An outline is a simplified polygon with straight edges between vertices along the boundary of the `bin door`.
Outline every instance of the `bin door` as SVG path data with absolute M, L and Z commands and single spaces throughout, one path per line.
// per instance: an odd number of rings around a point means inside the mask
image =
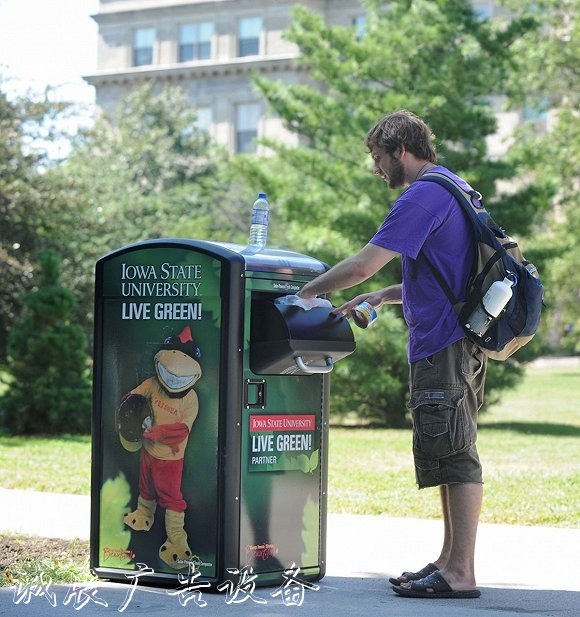
M 240 563 L 259 575 L 259 581 L 282 581 L 284 571 L 296 567 L 300 569 L 300 577 L 315 579 L 322 577 L 325 569 L 326 487 L 327 463 L 327 410 L 328 374 L 259 374 L 252 371 L 250 358 L 252 310 L 260 305 L 256 297 L 271 303 L 284 287 L 292 286 L 298 289 L 304 284 L 304 278 L 288 276 L 285 280 L 247 278 L 246 294 L 244 374 L 245 392 L 242 416 Z M 272 325 L 264 322 L 263 327 L 267 329 Z M 255 331 L 254 339 L 260 338 Z M 259 327 L 255 319 L 254 328 Z

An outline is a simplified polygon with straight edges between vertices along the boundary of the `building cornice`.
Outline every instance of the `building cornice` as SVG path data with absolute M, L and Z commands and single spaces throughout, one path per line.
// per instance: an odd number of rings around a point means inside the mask
M 107 17 L 111 15 L 118 16 L 122 14 L 129 14 L 141 11 L 157 10 L 178 9 L 187 6 L 194 6 L 198 9 L 206 4 L 208 8 L 217 5 L 225 5 L 234 3 L 238 0 L 175 0 L 169 5 L 158 0 L 118 0 L 111 2 L 100 2 L 99 12 L 91 16 L 97 21 L 102 17 Z
M 153 13 L 159 11 L 179 11 L 186 7 L 193 7 L 197 10 L 214 10 L 225 11 L 240 8 L 240 0 L 175 0 L 169 5 L 158 0 L 120 0 L 109 4 L 101 2 L 98 13 L 90 16 L 98 23 L 117 22 L 120 17 L 126 17 L 130 20 L 135 13 L 149 12 Z M 257 9 L 263 9 L 265 4 L 271 4 L 262 0 L 246 0 L 244 8 L 253 7 Z M 301 3 L 320 10 L 321 0 L 306 0 Z M 294 3 L 289 1 L 285 3 L 289 6 Z
M 167 79 L 176 80 L 187 79 L 218 78 L 234 75 L 246 75 L 253 71 L 264 73 L 270 73 L 288 71 L 296 72 L 304 70 L 306 66 L 298 61 L 299 53 L 276 56 L 260 57 L 253 56 L 249 57 L 235 58 L 222 61 L 198 61 L 165 65 L 151 65 L 108 71 L 99 71 L 82 77 L 90 84 L 96 86 L 150 79 L 159 80 Z

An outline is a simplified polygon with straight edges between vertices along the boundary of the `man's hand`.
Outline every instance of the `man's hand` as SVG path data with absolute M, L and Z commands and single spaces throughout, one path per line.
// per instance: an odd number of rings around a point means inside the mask
M 337 315 L 343 314 L 348 318 L 352 318 L 352 312 L 355 306 L 365 301 L 367 302 L 376 309 L 382 304 L 381 293 L 379 290 L 379 292 L 367 293 L 361 294 L 340 306 L 333 309 L 332 314 Z
M 399 304 L 402 300 L 402 285 L 399 284 L 390 286 L 374 292 L 361 294 L 340 306 L 333 309 L 332 313 L 336 315 L 343 314 L 350 319 L 353 308 L 359 304 L 366 301 L 375 309 L 379 308 L 382 304 Z
M 297 295 L 305 300 L 310 300 L 318 296 L 314 293 L 310 293 L 307 288 L 308 284 L 300 290 L 296 295 Z

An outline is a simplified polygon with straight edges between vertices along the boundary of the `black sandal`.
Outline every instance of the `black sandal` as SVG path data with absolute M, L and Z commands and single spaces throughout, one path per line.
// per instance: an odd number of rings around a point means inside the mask
M 440 573 L 439 571 L 435 571 L 426 577 L 420 580 L 410 582 L 410 589 L 405 588 L 398 586 L 393 586 L 392 589 L 399 595 L 405 597 L 412 598 L 435 599 L 439 598 L 448 599 L 454 598 L 459 599 L 472 599 L 479 598 L 481 594 L 480 590 L 476 589 L 468 591 L 454 591 Z
M 404 582 L 409 582 L 422 579 L 434 572 L 440 569 L 431 562 L 424 567 L 420 570 L 416 572 L 403 572 L 401 576 L 397 578 L 389 578 L 389 581 L 392 585 L 397 586 Z

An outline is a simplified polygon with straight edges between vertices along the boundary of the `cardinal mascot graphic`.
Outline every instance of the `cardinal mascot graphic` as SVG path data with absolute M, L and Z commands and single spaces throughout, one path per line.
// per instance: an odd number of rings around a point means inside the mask
M 193 386 L 201 378 L 200 350 L 193 340 L 191 330 L 188 325 L 178 335 L 166 338 L 154 358 L 155 376 L 148 378 L 124 396 L 117 412 L 117 428 L 122 446 L 129 452 L 140 451 L 139 492 L 136 510 L 124 516 L 124 523 L 135 531 L 149 531 L 153 526 L 157 505 L 165 510 L 165 526 L 167 538 L 158 551 L 160 559 L 173 569 L 187 568 L 192 556 L 184 526 L 184 519 L 187 506 L 181 490 L 184 456 L 191 428 L 198 414 L 198 398 Z

